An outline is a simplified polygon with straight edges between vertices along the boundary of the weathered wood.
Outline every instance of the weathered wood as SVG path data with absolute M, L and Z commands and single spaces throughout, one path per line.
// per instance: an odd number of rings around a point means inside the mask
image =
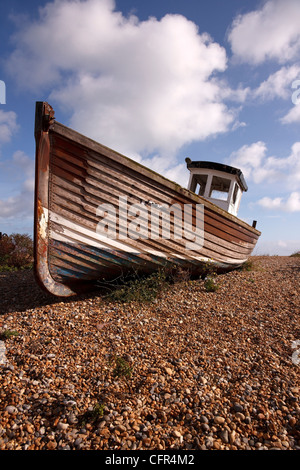
M 167 265 L 181 266 L 195 273 L 203 269 L 203 263 L 212 263 L 218 269 L 234 269 L 247 260 L 257 242 L 260 232 L 246 223 L 201 197 L 132 160 L 78 133 L 55 121 L 53 109 L 46 103 L 37 103 L 35 131 L 36 142 L 35 267 L 37 280 L 45 289 L 59 296 L 68 296 L 88 288 L 98 279 L 111 279 L 117 275 L 135 270 L 147 273 Z M 116 238 L 104 237 L 98 233 L 99 214 L 98 209 L 104 203 L 116 208 L 121 198 L 126 198 L 128 205 L 139 204 L 139 221 L 143 223 L 144 235 L 136 238 L 126 237 L 130 224 L 135 218 L 125 218 L 120 208 L 116 211 Z M 180 231 L 181 217 L 187 204 L 192 210 L 191 220 L 193 225 L 184 232 L 186 236 L 193 236 L 197 221 L 204 225 L 204 244 L 198 251 L 187 249 L 186 241 L 177 236 Z M 168 218 L 149 237 L 152 221 L 148 219 L 151 206 L 161 208 L 165 206 L 179 209 L 175 216 L 171 211 Z M 203 213 L 196 219 L 196 208 L 199 204 L 204 207 Z M 164 237 L 164 230 L 169 230 L 170 237 Z

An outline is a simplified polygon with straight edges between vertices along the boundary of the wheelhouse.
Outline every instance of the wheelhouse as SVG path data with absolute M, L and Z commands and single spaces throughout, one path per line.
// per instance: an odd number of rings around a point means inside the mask
M 188 189 L 210 201 L 219 207 L 236 216 L 238 211 L 242 195 L 248 188 L 241 170 L 224 164 L 205 161 L 191 161 L 188 157 L 186 160 L 188 170 L 190 171 L 190 176 L 188 185 Z

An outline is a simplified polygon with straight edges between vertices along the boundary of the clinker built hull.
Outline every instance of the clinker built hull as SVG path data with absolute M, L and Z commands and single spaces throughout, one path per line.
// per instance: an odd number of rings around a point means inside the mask
M 35 235 L 35 274 L 40 285 L 53 295 L 66 297 L 93 287 L 96 281 L 109 280 L 130 272 L 150 273 L 168 265 L 184 267 L 193 273 L 201 272 L 205 263 L 211 263 L 221 269 L 233 269 L 243 264 L 251 254 L 260 235 L 259 231 L 199 196 L 130 159 L 94 141 L 55 121 L 53 109 L 46 102 L 37 102 L 36 107 L 35 137 L 36 141 Z M 187 249 L 186 239 L 174 237 L 176 230 L 175 218 L 171 220 L 171 237 L 161 236 L 162 226 L 158 236 L 128 237 L 127 228 L 134 218 L 125 216 L 119 201 L 127 203 L 127 209 L 135 204 L 144 207 L 146 216 L 150 207 L 172 206 L 193 208 L 191 214 L 194 230 L 197 223 L 195 208 L 201 206 L 203 239 L 199 250 Z M 104 220 L 108 213 L 102 211 L 108 206 L 117 208 L 112 220 L 115 224 L 116 236 L 105 236 L 99 229 L 99 221 Z

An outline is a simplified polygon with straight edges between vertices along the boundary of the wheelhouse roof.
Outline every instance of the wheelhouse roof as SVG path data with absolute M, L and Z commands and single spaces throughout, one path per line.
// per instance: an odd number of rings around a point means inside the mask
M 242 171 L 239 169 L 225 164 L 207 161 L 192 161 L 188 158 L 186 158 L 187 167 L 188 169 L 197 168 L 201 168 L 215 170 L 227 173 L 232 175 L 236 175 L 240 185 L 242 187 L 243 191 L 247 191 L 248 187 L 244 178 Z

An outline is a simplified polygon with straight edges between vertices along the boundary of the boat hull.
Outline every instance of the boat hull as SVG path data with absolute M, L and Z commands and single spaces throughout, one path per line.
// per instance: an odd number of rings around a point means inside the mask
M 242 265 L 252 253 L 260 234 L 257 230 L 197 195 L 134 161 L 92 140 L 55 121 L 53 109 L 46 102 L 37 102 L 35 126 L 36 152 L 36 168 L 34 242 L 36 279 L 42 287 L 52 294 L 65 297 L 93 288 L 98 281 L 109 281 L 133 272 L 150 273 L 164 267 L 174 268 L 179 267 L 189 270 L 191 274 L 201 273 L 207 264 L 223 270 L 233 269 Z M 155 225 L 151 216 L 155 213 L 154 209 L 177 208 L 179 213 L 168 212 L 169 219 L 158 219 L 162 225 Z M 183 216 L 188 207 L 189 226 Z M 195 238 L 198 233 L 197 245 L 189 245 Z M 134 218 L 132 208 L 139 210 Z

